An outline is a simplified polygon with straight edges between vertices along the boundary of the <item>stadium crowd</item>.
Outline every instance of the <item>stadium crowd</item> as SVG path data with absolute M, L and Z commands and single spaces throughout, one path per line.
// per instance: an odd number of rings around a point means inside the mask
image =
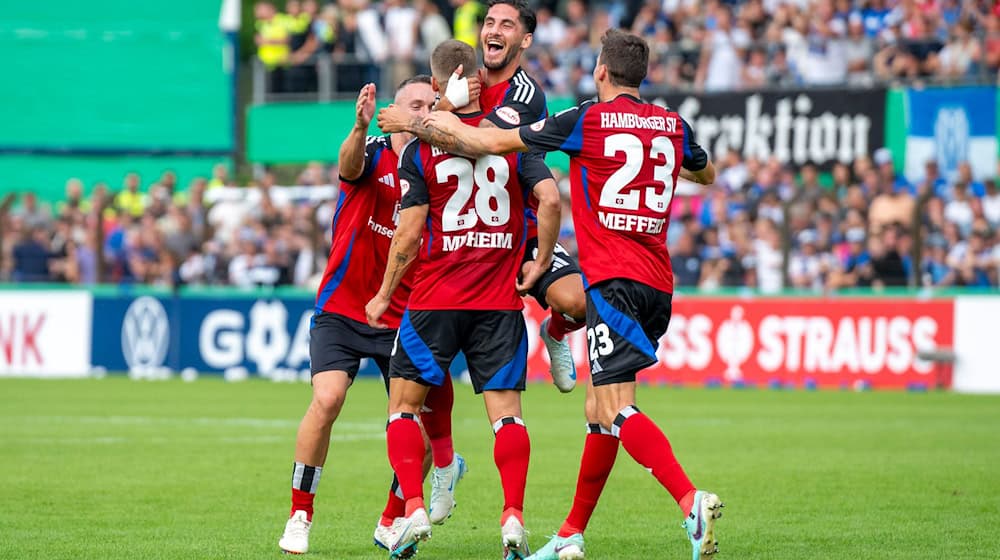
M 623 27 L 647 38 L 652 49 L 647 85 L 714 91 L 788 85 L 867 85 L 898 80 L 943 82 L 996 81 L 1000 64 L 1000 4 L 989 0 L 671 0 L 586 2 L 582 0 L 540 0 L 533 47 L 526 53 L 527 68 L 550 95 L 593 95 L 592 73 L 603 31 L 610 27 Z M 316 91 L 318 54 L 333 53 L 339 92 L 353 92 L 369 81 L 379 82 L 380 68 L 389 73 L 388 83 L 395 83 L 423 68 L 429 52 L 443 40 L 454 37 L 477 47 L 479 19 L 485 10 L 477 0 L 384 0 L 341 0 L 321 6 L 316 0 L 286 0 L 280 11 L 275 1 L 265 0 L 255 5 L 257 57 L 270 72 L 272 92 Z
M 832 185 L 821 185 L 818 170 L 808 165 L 797 171 L 776 162 L 744 159 L 735 151 L 716 162 L 719 175 L 714 187 L 674 197 L 668 240 L 678 287 L 708 291 L 726 287 L 746 287 L 768 293 L 790 288 L 821 292 L 854 287 L 907 285 L 997 287 L 1000 268 L 1000 174 L 984 182 L 975 181 L 967 164 L 952 178 L 941 177 L 934 162 L 927 163 L 925 178 L 912 184 L 894 170 L 890 152 L 884 148 L 850 166 L 838 165 L 832 171 Z M 44 281 L 92 284 L 101 281 L 115 283 L 141 283 L 172 287 L 186 285 L 283 286 L 317 287 L 329 249 L 329 233 L 336 202 L 337 167 L 308 165 L 296 181 L 301 185 L 329 189 L 322 201 L 314 202 L 299 195 L 288 196 L 269 172 L 247 187 L 224 189 L 232 183 L 225 166 L 218 166 L 210 180 L 196 178 L 184 192 L 178 191 L 174 174 L 168 171 L 143 190 L 141 177 L 129 173 L 115 194 L 104 184 L 96 184 L 86 198 L 83 184 L 74 178 L 67 183 L 65 199 L 53 208 L 25 192 L 2 219 L 2 279 L 18 282 Z M 573 254 L 576 250 L 569 209 L 568 180 L 560 178 L 564 207 L 560 242 Z M 914 246 L 921 247 L 919 268 L 914 267 Z M 103 199 L 107 208 L 98 214 Z

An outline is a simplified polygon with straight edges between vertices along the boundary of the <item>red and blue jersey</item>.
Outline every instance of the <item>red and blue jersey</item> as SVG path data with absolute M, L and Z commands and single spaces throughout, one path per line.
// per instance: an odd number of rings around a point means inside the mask
M 549 172 L 540 158 L 532 158 L 523 154 L 489 155 L 476 159 L 453 155 L 418 140 L 409 143 L 401 156 L 399 178 L 403 194 L 402 209 L 428 204 L 428 215 L 408 307 L 412 310 L 518 310 L 524 307 L 515 287 L 526 240 L 524 208 L 525 191 L 540 181 L 539 175 Z M 460 116 L 466 124 L 476 127 L 483 118 L 482 113 Z
M 608 102 L 587 102 L 520 129 L 521 139 L 530 149 L 546 151 L 560 150 L 570 155 L 570 176 L 572 207 L 581 267 L 588 286 L 616 278 L 634 280 L 668 293 L 673 292 L 673 277 L 666 241 L 672 199 L 680 167 L 695 171 L 703 169 L 708 163 L 707 153 L 694 142 L 691 127 L 674 111 L 623 94 Z
M 316 310 L 339 314 L 360 322 L 366 322 L 365 306 L 376 293 L 380 287 L 397 221 L 401 196 L 397 174 L 398 158 L 391 146 L 389 136 L 367 137 L 364 158 L 364 167 L 361 175 L 354 180 L 340 179 L 340 192 L 332 224 L 332 247 L 316 301 Z M 382 320 L 392 328 L 398 328 L 410 291 L 412 275 L 408 274 L 394 294 L 391 303 Z
M 500 128 L 508 129 L 535 122 L 548 116 L 545 94 L 537 82 L 519 67 L 510 79 L 482 89 L 479 102 L 483 111 L 489 114 L 484 118 Z M 537 237 L 537 220 L 536 213 L 538 206 L 537 198 L 530 192 L 527 201 L 528 238 Z M 534 156 L 544 160 L 544 153 L 535 153 Z M 544 178 L 553 178 L 550 173 Z

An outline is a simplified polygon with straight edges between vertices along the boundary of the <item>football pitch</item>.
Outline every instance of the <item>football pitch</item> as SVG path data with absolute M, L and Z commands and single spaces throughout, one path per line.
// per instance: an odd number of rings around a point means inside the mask
M 143 382 L 111 378 L 79 381 L 0 380 L 0 559 L 81 559 L 280 558 L 277 542 L 287 516 L 295 432 L 311 394 L 308 385 L 255 381 L 230 385 L 218 380 Z M 663 427 L 696 486 L 717 492 L 727 504 L 718 526 L 721 560 L 1000 558 L 1000 398 L 934 393 L 877 393 L 640 388 L 639 407 Z M 371 533 L 385 500 L 389 475 L 384 443 L 385 397 L 380 381 L 362 380 L 354 385 L 333 436 L 330 456 L 319 487 L 309 558 L 371 559 L 388 557 L 372 545 Z M 623 451 L 587 533 L 587 559 L 689 559 L 691 554 L 676 506 L 650 475 Z M 467 458 L 471 471 L 458 487 L 455 516 L 420 547 L 419 559 L 499 559 L 499 523 L 502 495 L 492 456 L 493 435 L 480 401 L 467 386 L 457 385 L 454 429 L 457 450 Z M 525 514 L 532 549 L 541 547 L 568 512 L 583 442 L 582 391 L 563 396 L 549 385 L 531 385 L 525 396 L 525 419 L 533 442 Z

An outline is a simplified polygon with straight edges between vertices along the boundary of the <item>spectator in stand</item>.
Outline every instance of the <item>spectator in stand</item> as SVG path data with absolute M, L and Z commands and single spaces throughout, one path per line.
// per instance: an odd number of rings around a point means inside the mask
M 708 37 L 702 52 L 696 83 L 708 91 L 715 91 L 739 88 L 740 82 L 740 74 L 742 66 L 742 56 L 739 52 L 749 47 L 750 39 L 744 30 L 733 28 L 732 17 L 729 7 L 719 5 L 714 12 L 714 29 L 710 29 Z
M 963 237 L 968 235 L 972 229 L 973 221 L 975 217 L 972 206 L 967 184 L 963 182 L 956 182 L 951 193 L 951 200 L 946 203 L 944 210 L 944 216 L 947 221 L 957 226 Z
M 50 258 L 49 245 L 49 234 L 47 230 L 41 227 L 31 228 L 26 227 L 20 241 L 15 244 L 12 251 L 13 263 L 12 280 L 16 282 L 44 282 L 50 280 L 49 262 Z
M 413 76 L 417 41 L 417 35 L 420 18 L 420 13 L 405 0 L 386 0 L 384 20 L 385 32 L 388 42 L 388 62 L 391 73 L 391 83 L 397 84 Z
M 120 211 L 128 214 L 133 217 L 138 218 L 144 213 L 147 203 L 147 199 L 145 194 L 139 192 L 140 184 L 140 179 L 137 173 L 129 173 L 125 178 L 123 183 L 124 189 L 114 198 L 114 207 Z
M 90 211 L 90 202 L 85 199 L 83 195 L 83 182 L 76 178 L 70 178 L 66 184 L 66 199 L 57 206 L 57 214 L 61 217 L 74 217 Z
M 322 44 L 321 39 L 314 33 L 318 14 L 318 6 L 315 0 L 288 0 L 286 4 L 286 12 L 285 20 L 289 33 L 289 67 L 287 71 L 288 87 L 289 92 L 303 92 L 316 91 L 318 86 L 318 80 L 314 54 L 318 51 Z
M 909 193 L 901 190 L 895 190 L 891 184 L 880 178 L 877 182 L 877 189 L 870 203 L 868 215 L 869 231 L 877 233 L 882 231 L 891 224 L 901 224 L 907 228 L 912 225 L 915 214 L 916 201 Z
M 986 35 L 984 60 L 988 72 L 993 74 L 1000 78 L 1000 13 L 995 12 L 984 17 Z M 999 2 L 996 6 L 1000 6 Z
M 551 9 L 545 6 L 538 7 L 536 15 L 537 21 L 536 29 L 533 35 L 533 43 L 541 48 L 551 48 L 562 43 L 564 41 L 566 33 L 566 23 L 560 18 L 552 13 Z
M 420 41 L 422 49 L 420 60 L 429 60 L 430 54 L 442 42 L 451 38 L 451 30 L 446 19 L 441 15 L 439 6 L 432 0 L 418 0 L 413 4 L 421 16 L 419 27 L 420 31 Z
M 486 12 L 484 5 L 476 0 L 450 0 L 455 9 L 454 16 L 454 38 L 467 44 L 475 48 L 479 47 L 480 28 Z
M 681 288 L 690 288 L 697 287 L 701 279 L 702 259 L 696 248 L 694 237 L 688 232 L 682 232 L 676 243 L 671 249 L 671 262 L 674 273 L 675 285 Z
M 756 267 L 757 288 L 764 293 L 776 293 L 781 291 L 784 286 L 781 239 L 777 224 L 773 221 L 766 219 L 759 219 L 755 227 L 757 240 L 754 245 L 754 260 Z
M 955 272 L 947 265 L 947 241 L 939 234 L 934 234 L 929 237 L 926 244 L 926 250 L 922 259 L 922 272 L 921 282 L 924 287 L 942 287 L 954 285 L 955 279 Z
M 979 71 L 979 64 L 982 60 L 982 47 L 978 39 L 973 35 L 974 27 L 972 21 L 966 20 L 954 26 L 951 32 L 951 39 L 941 50 L 936 59 L 936 73 L 938 77 L 945 79 L 959 79 L 971 77 Z
M 982 202 L 983 214 L 991 229 L 996 231 L 1000 231 L 1000 186 L 997 179 L 992 179 L 985 182 L 986 194 L 983 198 Z
M 21 205 L 19 209 L 15 211 L 15 215 L 20 216 L 24 226 L 30 229 L 41 228 L 46 229 L 52 225 L 52 217 L 48 205 L 40 205 L 34 192 L 26 192 L 21 200 Z
M 869 246 L 872 260 L 873 278 L 872 287 L 902 287 L 907 285 L 909 278 L 909 260 L 901 249 L 901 228 L 897 223 L 884 228 L 879 236 L 871 238 Z
M 290 39 L 289 29 L 283 17 L 271 2 L 267 1 L 256 2 L 254 10 L 256 35 L 255 40 L 257 47 L 257 57 L 268 71 L 270 84 L 268 90 L 279 94 L 287 90 L 285 67 L 289 61 L 290 51 L 289 43 Z
M 876 51 L 874 39 L 865 33 L 863 16 L 857 12 L 853 12 L 848 16 L 847 25 L 847 39 L 844 44 L 844 54 L 847 65 L 847 84 L 855 86 L 870 86 L 873 82 L 871 74 L 871 61 Z
M 207 189 L 212 189 L 224 186 L 232 186 L 232 182 L 229 175 L 229 170 L 227 165 L 223 163 L 218 163 L 212 167 L 212 179 L 207 184 Z
M 969 236 L 968 240 L 955 245 L 947 257 L 948 265 L 957 272 L 957 283 L 964 286 L 982 288 L 996 285 L 996 266 L 994 260 L 994 251 L 989 245 L 989 240 L 993 237 L 991 231 L 984 229 L 978 229 Z

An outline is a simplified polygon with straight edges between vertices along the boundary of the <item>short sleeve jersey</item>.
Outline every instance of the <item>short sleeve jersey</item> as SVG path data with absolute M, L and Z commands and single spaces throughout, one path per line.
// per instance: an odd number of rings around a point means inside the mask
M 581 267 L 588 286 L 615 278 L 634 280 L 668 293 L 673 291 L 672 271 L 666 241 L 671 203 L 680 166 L 696 172 L 707 165 L 707 154 L 694 142 L 691 127 L 674 111 L 623 94 L 610 101 L 597 103 L 587 102 L 520 129 L 521 138 L 530 149 L 548 151 L 562 150 L 570 156 L 570 175 L 572 207 Z
M 398 172 L 403 193 L 402 209 L 428 204 L 428 217 L 408 307 L 413 310 L 519 310 L 524 306 L 515 289 L 515 283 L 525 244 L 524 189 L 538 182 L 545 165 L 539 159 L 517 154 L 503 156 L 489 155 L 475 160 L 449 154 L 415 139 L 404 151 Z M 482 113 L 461 116 L 466 125 L 477 126 L 483 117 Z
M 364 158 L 364 167 L 361 175 L 354 180 L 340 179 L 340 191 L 332 224 L 332 247 L 316 300 L 316 310 L 336 313 L 357 321 L 366 322 L 365 306 L 380 287 L 398 217 L 401 194 L 397 175 L 398 157 L 392 149 L 388 135 L 367 137 Z M 391 328 L 398 328 L 410 291 L 412 275 L 408 275 L 394 294 L 389 308 L 382 318 Z
M 482 89 L 480 96 L 480 104 L 484 112 L 489 114 L 484 118 L 500 128 L 507 129 L 535 122 L 548 116 L 545 95 L 538 83 L 521 68 L 519 68 L 509 80 Z M 528 238 L 537 237 L 537 222 L 536 213 L 538 206 L 537 198 L 532 194 L 527 197 L 528 211 L 526 215 L 528 222 Z M 534 153 L 533 156 L 544 160 L 544 153 Z M 551 178 L 551 171 L 541 178 Z

